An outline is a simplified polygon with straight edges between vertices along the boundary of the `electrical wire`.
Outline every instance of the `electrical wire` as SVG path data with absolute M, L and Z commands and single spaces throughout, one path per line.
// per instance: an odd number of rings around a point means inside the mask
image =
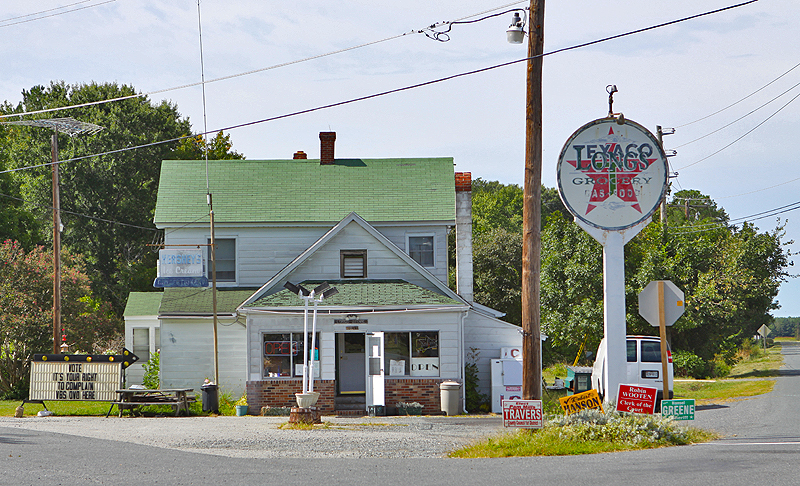
M 748 131 L 728 144 L 716 151 L 694 162 L 679 168 L 677 170 L 682 170 L 700 163 L 718 154 L 736 143 L 760 127 L 783 110 L 785 108 L 799 97 L 800 97 L 800 94 L 798 94 L 764 120 Z
M 52 17 L 87 9 L 114 2 L 117 0 L 106 0 L 96 4 L 81 7 L 70 10 L 59 12 L 30 19 L 0 25 L 0 28 L 21 24 Z M 83 3 L 91 0 L 85 0 L 83 1 L 64 6 L 42 11 L 37 13 L 25 15 L 0 21 L 0 23 L 6 22 L 10 20 L 32 16 L 51 11 L 65 8 Z
M 86 3 L 93 0 L 82 0 L 77 2 L 70 4 L 62 6 L 27 14 L 0 20 L 0 24 L 5 23 L 10 21 L 24 18 L 39 15 L 45 13 L 70 7 L 84 3 Z
M 105 100 L 101 100 L 75 105 L 4 115 L 0 115 L 0 119 L 37 114 L 90 106 L 167 92 L 197 86 L 204 83 L 211 83 L 275 69 L 329 56 L 384 42 L 409 35 L 423 32 L 427 29 L 420 29 L 346 48 L 289 62 L 274 65 L 241 73 L 225 76 L 205 81 L 186 84 L 179 86 L 132 95 Z M 542 54 L 541 57 L 576 49 L 659 28 L 718 13 L 757 2 L 759 0 L 749 0 L 749 1 L 652 26 L 621 34 L 573 46 Z M 496 9 L 505 8 L 520 2 L 513 2 Z M 474 16 L 489 12 L 488 10 Z
M 234 125 L 197 134 L 189 135 L 151 143 L 63 160 L 58 163 L 72 162 L 92 157 L 97 157 L 169 143 L 175 142 L 200 135 L 204 135 L 246 127 L 350 104 L 431 85 L 489 71 L 548 56 L 632 35 L 713 14 L 750 4 L 759 0 L 750 0 L 746 2 L 730 6 L 640 29 L 548 52 L 535 56 L 523 58 L 469 71 L 443 77 L 403 87 L 383 91 L 346 100 L 266 118 Z M 41 167 L 46 167 L 52 165 L 53 161 L 42 164 L 0 171 L 0 174 Z M 7 116 L 17 116 L 22 114 L 0 116 L 0 120 Z M 37 112 L 25 113 L 32 114 Z
M 746 96 L 735 102 L 715 112 L 693 121 L 682 125 L 679 125 L 675 128 L 680 128 L 691 125 L 695 123 L 699 122 L 716 115 L 742 102 L 756 94 L 782 78 L 798 67 L 800 67 L 800 62 L 779 76 L 760 88 Z

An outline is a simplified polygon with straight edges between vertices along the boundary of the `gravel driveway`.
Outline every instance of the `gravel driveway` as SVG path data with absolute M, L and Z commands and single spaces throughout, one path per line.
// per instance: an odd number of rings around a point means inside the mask
M 249 416 L 135 418 L 127 417 L 0 417 L 0 427 L 17 428 L 120 441 L 185 451 L 244 458 L 306 457 L 369 458 L 419 458 L 440 457 L 475 440 L 503 432 L 502 418 L 498 416 L 365 417 L 355 418 L 323 417 L 326 428 L 317 427 L 313 430 L 283 430 L 278 427 L 287 422 L 288 417 L 271 417 Z

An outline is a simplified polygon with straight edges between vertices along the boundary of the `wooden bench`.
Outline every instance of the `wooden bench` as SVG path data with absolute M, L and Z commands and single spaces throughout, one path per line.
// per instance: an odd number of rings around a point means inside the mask
M 106 416 L 108 417 L 115 404 L 118 408 L 120 418 L 124 410 L 129 410 L 131 413 L 139 407 L 164 405 L 173 407 L 176 417 L 183 410 L 188 417 L 189 411 L 189 405 L 196 401 L 196 397 L 187 395 L 187 393 L 194 391 L 190 388 L 184 389 L 131 389 L 115 390 L 119 396 L 117 401 L 113 401 Z

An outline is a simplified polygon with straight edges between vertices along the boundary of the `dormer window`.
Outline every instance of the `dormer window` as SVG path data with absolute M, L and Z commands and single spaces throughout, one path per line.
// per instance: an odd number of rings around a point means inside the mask
M 341 278 L 367 278 L 367 250 L 340 250 L 340 270 Z

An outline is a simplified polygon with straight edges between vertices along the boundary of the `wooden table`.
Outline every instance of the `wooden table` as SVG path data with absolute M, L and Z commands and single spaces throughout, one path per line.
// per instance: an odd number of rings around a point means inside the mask
M 186 395 L 187 393 L 192 392 L 193 388 L 183 388 L 179 389 L 124 389 L 116 390 L 118 397 L 117 401 L 112 402 L 107 417 L 115 404 L 118 408 L 120 417 L 125 409 L 132 411 L 138 407 L 146 406 L 165 405 L 173 407 L 176 416 L 182 411 L 189 415 L 189 405 L 197 399 L 193 396 Z

